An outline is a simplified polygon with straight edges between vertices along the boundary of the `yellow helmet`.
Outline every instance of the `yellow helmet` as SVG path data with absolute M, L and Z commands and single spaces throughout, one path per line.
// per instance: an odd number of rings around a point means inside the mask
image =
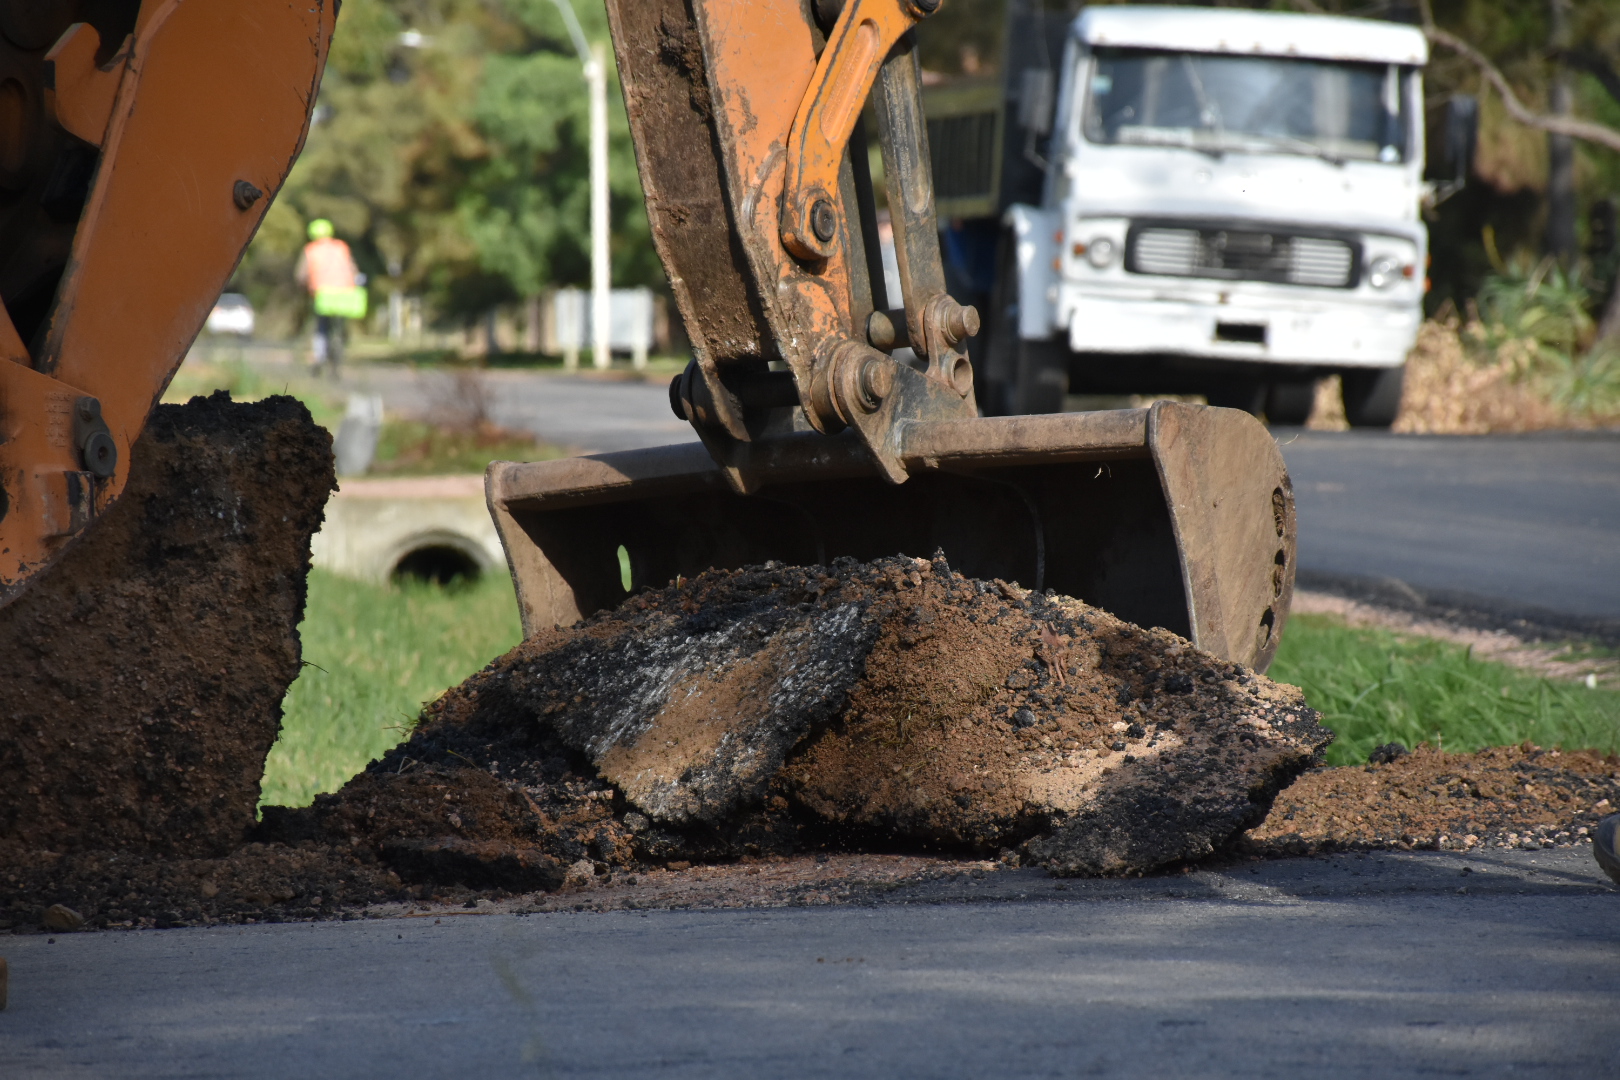
M 307 229 L 309 239 L 314 240 L 329 238 L 333 236 L 335 231 L 331 220 L 320 218 L 310 222 Z

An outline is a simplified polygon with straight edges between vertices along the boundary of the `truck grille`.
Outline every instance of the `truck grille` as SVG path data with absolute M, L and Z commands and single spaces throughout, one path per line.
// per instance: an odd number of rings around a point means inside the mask
M 1359 246 L 1346 238 L 1277 232 L 1178 225 L 1152 225 L 1134 224 L 1127 239 L 1126 270 L 1135 273 L 1171 276 L 1266 281 L 1318 287 L 1351 288 L 1359 278 Z

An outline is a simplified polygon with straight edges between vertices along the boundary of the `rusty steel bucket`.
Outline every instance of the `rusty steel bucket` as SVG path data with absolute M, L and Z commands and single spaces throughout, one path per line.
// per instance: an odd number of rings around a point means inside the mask
M 1288 610 L 1294 581 L 1295 521 L 1292 488 L 1279 449 L 1260 422 L 1240 411 L 1160 401 L 1149 409 L 908 423 L 901 452 L 912 478 L 900 485 L 887 483 L 852 433 L 829 437 L 810 432 L 764 442 L 753 465 L 766 480 L 753 495 L 737 495 L 701 443 L 531 463 L 493 462 L 486 474 L 486 496 L 510 564 L 526 635 L 616 606 L 631 592 L 709 570 L 764 563 L 823 564 L 842 555 L 865 559 L 901 553 L 926 559 L 940 549 L 959 573 L 1072 596 L 1141 625 L 1162 627 L 1187 637 L 1199 648 L 1263 672 L 1273 658 Z M 628 556 L 629 582 L 624 580 L 620 549 Z

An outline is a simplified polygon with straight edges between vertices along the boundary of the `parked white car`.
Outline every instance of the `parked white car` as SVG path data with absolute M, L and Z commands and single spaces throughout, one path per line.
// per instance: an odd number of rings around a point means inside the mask
M 207 331 L 214 334 L 228 334 L 251 338 L 255 329 L 255 313 L 251 303 L 246 296 L 236 293 L 226 293 L 221 295 L 207 318 L 206 325 Z

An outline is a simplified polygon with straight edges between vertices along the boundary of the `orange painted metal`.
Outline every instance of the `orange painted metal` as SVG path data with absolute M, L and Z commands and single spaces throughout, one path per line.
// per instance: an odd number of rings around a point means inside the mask
M 132 39 L 104 71 L 94 68 L 93 30 L 72 27 L 51 53 L 55 118 L 103 150 L 40 351 L 0 367 L 0 605 L 12 598 L 118 497 L 127 480 L 131 447 L 244 251 L 302 147 L 334 26 L 336 0 L 144 0 Z M 81 438 L 93 428 L 83 398 L 95 399 L 117 457 L 111 476 L 99 477 L 83 458 Z M 0 351 L 18 352 L 22 346 L 8 316 L 0 327 Z M 93 138 L 110 78 L 118 81 L 101 139 Z
M 762 309 L 783 358 L 793 369 L 807 415 L 818 424 L 826 413 L 807 398 L 818 351 L 854 335 L 848 245 L 822 259 L 800 264 L 785 248 L 779 228 L 783 191 L 787 180 L 788 136 L 818 66 L 812 29 L 798 0 L 698 0 L 693 6 L 703 45 L 714 116 L 734 225 L 750 265 Z
M 97 32 L 90 24 L 79 23 L 70 27 L 46 55 L 46 106 L 51 117 L 67 131 L 91 145 L 102 146 L 128 59 L 129 40 L 105 66 L 96 66 L 95 57 L 101 43 Z
M 787 146 L 787 181 L 782 203 L 781 227 L 784 246 L 802 259 L 826 258 L 837 248 L 838 175 L 845 148 L 881 66 L 893 46 L 926 12 L 902 0 L 848 0 L 833 30 L 795 118 Z M 818 208 L 824 216 L 818 223 Z M 816 233 L 820 223 L 824 235 Z

